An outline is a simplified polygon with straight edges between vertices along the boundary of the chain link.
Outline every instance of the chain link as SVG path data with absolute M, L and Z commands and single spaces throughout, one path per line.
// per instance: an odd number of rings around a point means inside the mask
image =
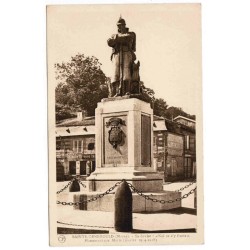
M 196 181 L 195 179 L 193 182 L 191 182 L 185 186 L 177 190 L 175 190 L 175 192 L 179 192 L 185 190 L 183 189 L 187 188 L 197 182 Z
M 68 184 L 66 185 L 60 190 L 56 192 L 58 194 L 62 192 L 70 186 L 74 180 L 76 180 L 84 187 L 82 188 L 86 188 L 86 185 L 83 183 L 82 183 L 80 179 L 77 179 L 77 177 L 75 177 L 71 180 L 70 180 Z
M 60 190 L 56 192 L 58 194 L 62 192 L 69 187 L 76 178 L 72 178 L 74 179 L 70 180 L 68 184 L 66 185 Z
M 186 194 L 185 194 L 182 196 L 173 200 L 159 200 L 155 198 L 153 198 L 148 195 L 143 194 L 142 192 L 135 188 L 132 184 L 127 182 L 127 183 L 131 190 L 147 200 L 151 200 L 153 202 L 158 202 L 162 204 L 176 202 L 186 198 L 190 195 L 194 193 L 197 187 L 196 187 L 192 189 Z M 73 202 L 65 202 L 57 201 L 57 204 L 75 206 L 85 203 L 87 203 L 95 201 L 100 198 L 105 197 L 103 196 L 107 195 L 113 191 L 116 187 L 120 185 L 123 180 L 116 183 L 115 184 L 115 185 L 111 187 L 106 191 L 85 201 Z M 64 190 L 72 183 L 75 178 L 71 180 L 64 188 L 57 192 L 58 193 L 62 192 Z M 175 191 L 175 192 L 179 192 L 179 190 L 183 190 L 188 187 L 195 183 L 193 182 L 192 182 L 180 189 Z M 86 187 L 79 179 L 78 182 Z
M 77 179 L 80 184 L 85 188 L 88 187 L 79 179 Z
M 133 191 L 147 200 L 151 200 L 153 202 L 158 202 L 162 204 L 168 203 L 172 203 L 177 201 L 181 201 L 181 200 L 186 198 L 193 193 L 194 193 L 197 187 L 196 187 L 188 192 L 188 193 L 179 198 L 173 199 L 175 200 L 159 200 L 155 198 L 153 198 L 149 196 L 144 194 L 140 191 L 135 188 L 131 183 L 127 183 L 131 189 Z
M 95 201 L 100 198 L 101 198 L 106 195 L 107 195 L 113 191 L 116 187 L 120 185 L 120 184 L 123 180 L 122 181 L 115 183 L 115 185 L 111 187 L 106 191 L 103 193 L 93 197 L 85 201 L 73 202 L 65 202 L 57 201 L 57 204 L 65 205 L 69 205 L 71 206 L 75 205 L 75 206 L 85 203 L 87 203 Z

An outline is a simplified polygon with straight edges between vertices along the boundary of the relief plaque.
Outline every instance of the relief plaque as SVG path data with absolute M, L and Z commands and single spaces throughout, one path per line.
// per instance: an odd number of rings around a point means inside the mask
M 125 116 L 120 116 L 118 117 L 105 117 L 103 121 L 104 121 L 104 134 L 103 132 L 104 138 L 104 145 L 103 149 L 104 157 L 104 164 L 114 164 L 112 165 L 117 166 L 120 164 L 127 164 L 128 162 L 128 156 L 127 135 L 127 117 Z

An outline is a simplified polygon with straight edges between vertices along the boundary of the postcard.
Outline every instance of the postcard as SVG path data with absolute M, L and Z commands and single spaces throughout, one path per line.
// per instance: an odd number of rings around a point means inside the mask
M 204 244 L 203 203 L 202 94 L 201 19 L 201 4 L 143 4 L 89 5 L 47 5 L 47 51 L 48 97 L 49 175 L 49 220 L 50 246 L 128 245 Z

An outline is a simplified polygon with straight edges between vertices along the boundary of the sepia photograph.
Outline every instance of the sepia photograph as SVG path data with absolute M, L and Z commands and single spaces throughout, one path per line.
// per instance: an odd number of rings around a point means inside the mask
M 48 127 L 49 157 L 49 226 L 51 246 L 125 245 L 191 244 L 204 244 L 203 207 L 203 158 L 202 107 L 201 4 L 187 4 L 178 4 L 56 5 L 47 5 L 47 61 L 48 83 Z
M 102 248 L 145 249 L 226 249 L 246 249 L 249 244 L 249 217 L 248 186 L 250 173 L 248 165 L 250 136 L 248 129 L 250 125 L 249 70 L 250 47 L 249 22 L 250 1 L 194 0 L 142 0 L 136 1 L 70 0 L 20 1 L 2 1 L 1 8 L 1 140 L 1 249 L 50 249 L 54 247 L 73 249 L 80 247 L 93 250 Z

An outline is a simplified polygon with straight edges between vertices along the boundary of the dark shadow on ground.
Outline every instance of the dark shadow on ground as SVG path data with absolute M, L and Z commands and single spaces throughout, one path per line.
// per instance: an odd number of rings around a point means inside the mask
M 164 185 L 168 185 L 176 183 L 192 182 L 196 182 L 196 179 L 192 178 L 188 178 L 190 179 L 178 180 L 171 180 L 173 181 L 169 180 L 164 182 Z
M 176 214 L 178 215 L 183 214 L 197 215 L 197 210 L 193 208 L 181 207 L 180 208 L 176 208 L 169 210 L 165 211 L 149 212 L 139 212 L 142 214 L 157 214 L 161 213 Z
M 86 229 L 82 229 L 66 228 L 58 227 L 57 230 L 57 234 L 109 234 L 109 230 L 96 230 Z M 167 230 L 157 230 L 153 231 L 147 230 L 134 229 L 130 232 L 133 233 L 151 233 L 149 234 L 158 233 L 196 233 L 196 229 L 195 228 L 191 228 L 189 229 L 185 229 Z
M 149 234 L 157 233 L 196 233 L 196 229 L 195 228 L 192 228 L 188 229 L 184 229 L 168 230 L 154 230 L 156 231 L 145 230 L 133 229 L 131 233 L 151 233 Z
M 172 210 L 167 211 L 167 213 L 181 215 L 179 214 L 184 214 L 197 215 L 197 209 L 184 207 L 179 207 L 181 208 L 170 209 Z
M 109 230 L 99 230 L 83 229 L 67 228 L 57 227 L 57 234 L 109 234 Z

